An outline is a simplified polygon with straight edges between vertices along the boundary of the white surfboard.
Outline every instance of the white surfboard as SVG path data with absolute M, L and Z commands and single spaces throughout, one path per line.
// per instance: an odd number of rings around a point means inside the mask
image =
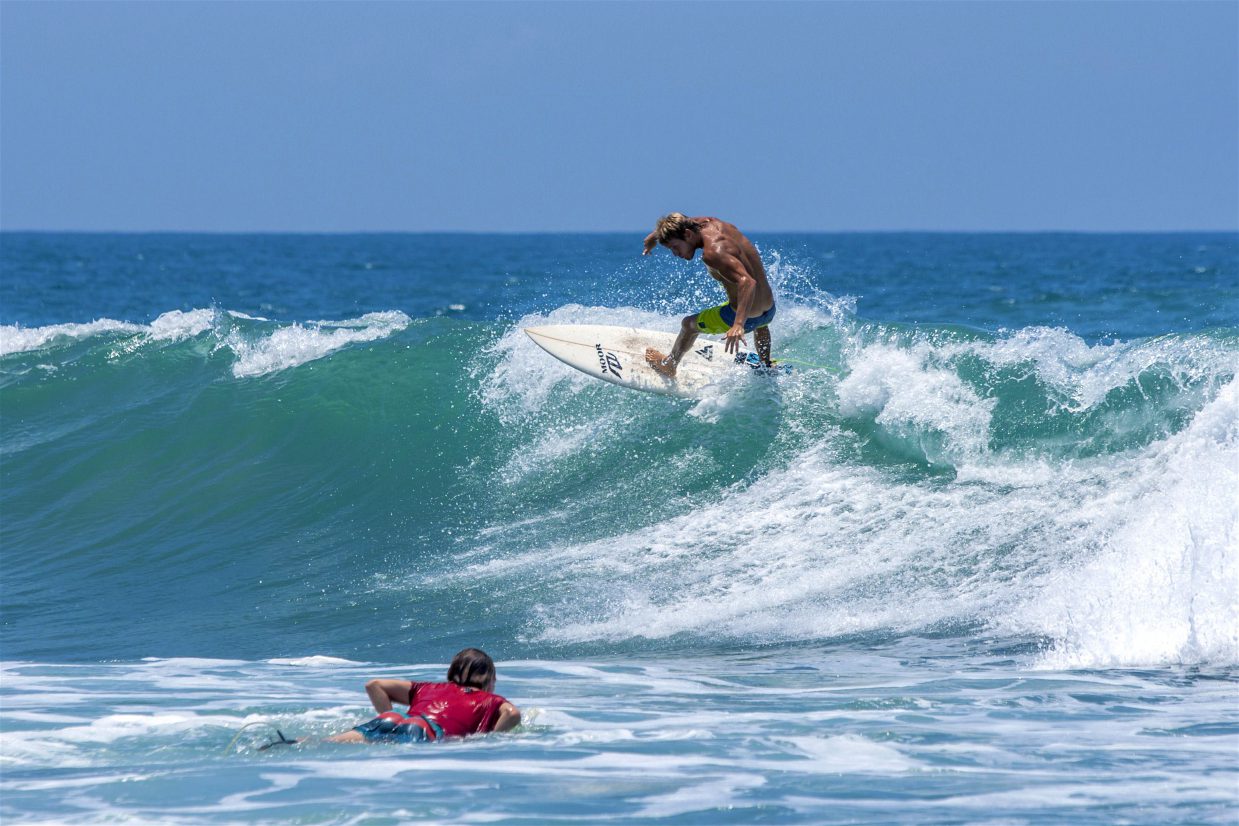
M 532 340 L 558 360 L 594 377 L 625 387 L 667 395 L 689 397 L 698 396 L 704 388 L 719 381 L 737 370 L 762 369 L 756 354 L 741 346 L 738 353 L 726 353 L 723 341 L 699 337 L 680 362 L 674 380 L 664 377 L 651 368 L 645 360 L 645 350 L 651 347 L 665 354 L 669 353 L 676 338 L 675 333 L 614 326 L 592 325 L 549 325 L 524 329 Z

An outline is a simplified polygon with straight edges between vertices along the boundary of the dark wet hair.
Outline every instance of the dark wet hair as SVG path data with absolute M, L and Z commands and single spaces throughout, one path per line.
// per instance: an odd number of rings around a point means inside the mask
M 495 666 L 491 657 L 482 650 L 475 648 L 466 648 L 457 653 L 454 657 L 448 669 L 447 680 L 458 685 L 486 690 L 495 678 Z

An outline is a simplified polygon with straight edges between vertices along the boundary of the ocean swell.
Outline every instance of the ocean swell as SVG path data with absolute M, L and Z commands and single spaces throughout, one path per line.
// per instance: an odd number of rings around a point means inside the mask
M 3 384 L 7 643 L 36 616 L 42 630 L 35 653 L 74 657 L 81 626 L 103 622 L 118 630 L 115 652 L 159 653 L 160 625 L 177 621 L 205 652 L 220 654 L 240 643 L 243 657 L 321 653 L 359 658 L 421 638 L 463 642 L 480 634 L 533 650 L 835 640 L 858 634 L 987 632 L 1030 641 L 1047 667 L 1237 662 L 1236 360 L 1239 338 L 1232 329 L 1092 345 L 1059 328 L 996 332 L 870 323 L 837 304 L 786 303 L 775 348 L 794 368 L 775 382 L 741 374 L 692 401 L 624 392 L 553 361 L 520 328 L 540 323 L 602 323 L 674 329 L 674 313 L 569 305 L 504 324 L 375 312 L 344 321 L 274 321 L 218 310 L 171 311 L 144 325 L 104 319 L 90 324 L 0 328 L 0 380 Z M 387 639 L 372 640 L 369 621 L 377 611 L 405 618 Z M 122 607 L 136 598 L 147 607 L 140 617 Z M 202 608 L 179 620 L 187 599 Z

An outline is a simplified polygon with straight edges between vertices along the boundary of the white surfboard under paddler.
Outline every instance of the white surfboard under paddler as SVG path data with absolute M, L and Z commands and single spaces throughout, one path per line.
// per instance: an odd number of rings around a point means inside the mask
M 589 375 L 618 385 L 648 392 L 685 397 L 698 396 L 704 388 L 739 370 L 763 369 L 756 354 L 743 346 L 735 353 L 726 353 L 723 341 L 700 336 L 680 361 L 674 379 L 668 379 L 652 369 L 645 360 L 645 350 L 651 347 L 663 353 L 670 352 L 676 337 L 675 333 L 605 325 L 547 325 L 524 329 L 532 340 L 558 360 Z

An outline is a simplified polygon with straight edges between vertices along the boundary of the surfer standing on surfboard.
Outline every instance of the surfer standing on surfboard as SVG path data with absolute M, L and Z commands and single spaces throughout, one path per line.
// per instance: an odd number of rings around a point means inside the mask
M 653 231 L 644 240 L 643 255 L 647 255 L 660 243 L 682 259 L 692 260 L 697 250 L 702 250 L 702 260 L 711 276 L 722 284 L 729 302 L 682 318 L 681 328 L 670 354 L 664 354 L 653 348 L 646 348 L 645 359 L 655 371 L 673 379 L 680 360 L 693 344 L 699 333 L 725 334 L 725 350 L 729 353 L 737 352 L 746 332 L 753 332 L 756 350 L 763 364 L 770 368 L 771 337 L 767 326 L 775 316 L 774 296 L 756 248 L 734 225 L 711 217 L 688 217 L 676 211 L 659 219 Z

